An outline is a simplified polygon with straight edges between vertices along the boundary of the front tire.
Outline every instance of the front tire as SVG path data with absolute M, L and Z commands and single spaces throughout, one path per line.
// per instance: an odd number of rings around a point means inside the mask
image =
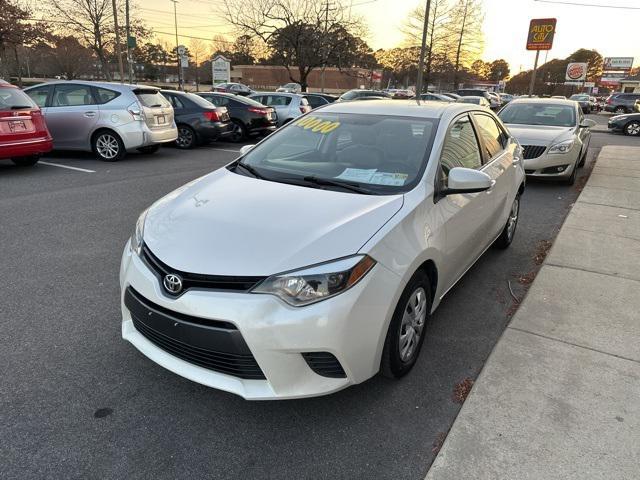
M 32 155 L 34 156 L 23 157 L 11 158 L 12 162 L 16 165 L 22 167 L 34 166 L 39 161 L 40 157 L 37 155 Z
M 571 174 L 564 182 L 566 185 L 571 186 L 575 184 L 575 181 L 577 177 L 578 165 L 579 162 L 576 162 L 576 163 Z
M 519 217 L 520 199 L 520 194 L 518 193 L 515 198 L 510 211 L 509 216 L 501 234 L 494 243 L 495 247 L 502 249 L 508 248 L 511 244 L 515 235 L 515 233 Z
M 640 122 L 636 121 L 632 121 L 625 126 L 624 131 L 625 134 L 631 136 L 640 136 Z
M 627 113 L 626 108 L 622 106 L 621 106 L 614 108 L 614 113 L 620 114 L 624 114 Z
M 408 283 L 399 299 L 387 332 L 381 362 L 381 373 L 388 378 L 400 378 L 407 374 L 413 367 L 417 359 L 424 341 L 426 323 L 430 315 L 432 302 L 429 276 L 423 271 L 419 270 L 413 276 Z
M 175 142 L 177 148 L 184 149 L 189 149 L 193 148 L 196 144 L 196 136 L 195 132 L 191 127 L 184 125 L 178 125 L 178 137 Z
M 121 160 L 126 155 L 124 144 L 118 135 L 111 131 L 105 131 L 96 132 L 92 139 L 92 149 L 98 159 L 107 162 L 113 162 Z

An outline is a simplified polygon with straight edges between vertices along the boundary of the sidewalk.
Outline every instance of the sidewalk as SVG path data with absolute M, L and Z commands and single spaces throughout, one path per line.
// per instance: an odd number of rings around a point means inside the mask
M 602 148 L 590 179 L 567 218 L 546 260 L 518 311 L 496 346 L 459 414 L 440 452 L 427 475 L 426 480 L 461 480 L 472 479 L 529 480 L 572 479 L 635 480 L 640 478 L 640 147 L 609 147 Z

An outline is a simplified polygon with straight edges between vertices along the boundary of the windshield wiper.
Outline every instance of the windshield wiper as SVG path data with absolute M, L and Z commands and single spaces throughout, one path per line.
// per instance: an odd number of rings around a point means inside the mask
M 314 176 L 306 176 L 301 179 L 305 182 L 312 183 L 317 185 L 332 186 L 343 188 L 355 192 L 365 194 L 375 194 L 375 192 L 362 186 L 358 183 L 331 179 L 322 178 Z
M 262 179 L 266 179 L 264 176 L 257 172 L 257 170 L 253 167 L 240 161 L 239 160 L 236 164 L 236 169 L 239 165 L 241 167 L 248 172 L 252 174 L 255 178 Z

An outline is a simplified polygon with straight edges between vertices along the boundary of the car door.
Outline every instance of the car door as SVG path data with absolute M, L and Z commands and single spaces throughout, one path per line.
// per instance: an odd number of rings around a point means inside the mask
M 90 138 L 99 116 L 98 106 L 93 95 L 92 88 L 88 85 L 74 83 L 54 84 L 52 96 L 46 111 L 46 122 L 54 140 L 54 149 L 88 149 L 90 145 Z
M 163 94 L 171 104 L 174 110 L 174 114 L 176 123 L 183 122 L 185 121 L 185 116 L 186 112 L 184 103 L 181 100 L 178 95 L 163 93 Z
M 441 218 L 446 240 L 443 248 L 444 258 L 443 264 L 445 285 L 450 286 L 457 281 L 485 249 L 487 232 L 492 226 L 494 211 L 493 190 L 474 193 L 443 195 L 439 193 L 447 189 L 448 173 L 452 168 L 459 167 L 482 169 L 482 155 L 479 141 L 474 125 L 467 113 L 454 119 L 448 129 L 443 144 L 436 181 L 435 207 L 437 215 Z
M 510 209 L 513 199 L 514 186 L 516 182 L 517 167 L 514 161 L 515 144 L 510 145 L 510 137 L 495 118 L 490 113 L 473 112 L 472 116 L 478 133 L 483 154 L 483 165 L 482 170 L 490 176 L 495 183 L 492 192 L 494 207 L 493 218 L 491 222 L 491 228 L 486 232 L 485 245 L 491 243 L 504 227 L 507 213 Z

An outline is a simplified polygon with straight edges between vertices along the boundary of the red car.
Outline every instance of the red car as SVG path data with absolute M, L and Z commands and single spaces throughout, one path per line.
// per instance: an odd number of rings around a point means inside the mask
M 52 138 L 46 126 L 44 118 L 39 108 L 28 95 L 16 87 L 0 79 L 0 159 L 10 159 L 18 166 L 31 166 L 38 162 L 40 155 L 51 151 L 53 147 Z

